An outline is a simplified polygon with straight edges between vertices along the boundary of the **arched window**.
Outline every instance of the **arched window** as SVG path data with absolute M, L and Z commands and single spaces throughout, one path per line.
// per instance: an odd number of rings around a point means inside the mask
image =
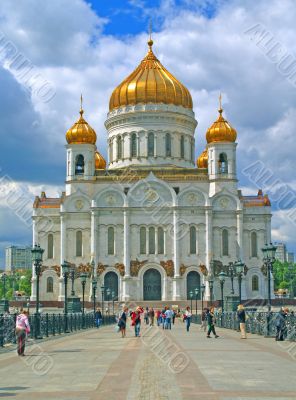
M 83 155 L 80 154 L 76 156 L 75 169 L 75 173 L 76 175 L 80 175 L 84 174 L 84 159 Z
M 110 152 L 110 156 L 109 154 L 110 162 L 113 162 L 113 139 L 111 139 L 110 144 L 110 148 L 109 146 Z
M 196 228 L 193 226 L 191 226 L 190 229 L 190 254 L 196 254 Z
M 229 254 L 229 234 L 227 229 L 223 229 L 222 234 L 222 255 L 224 256 L 228 256 Z
M 149 230 L 149 254 L 155 254 L 155 229 L 154 227 L 150 227 Z
M 151 131 L 148 135 L 148 156 L 154 156 L 154 135 Z
M 253 275 L 252 278 L 252 291 L 259 291 L 259 277 L 257 275 Z
M 251 256 L 253 257 L 257 257 L 258 255 L 257 240 L 257 236 L 256 232 L 252 232 L 251 237 Z
M 227 155 L 225 153 L 221 153 L 219 156 L 218 166 L 219 168 L 219 173 L 224 174 L 224 173 L 228 173 L 228 166 Z
M 54 245 L 53 240 L 53 235 L 51 234 L 49 234 L 47 240 L 47 257 L 48 259 L 52 259 L 53 257 L 53 249 Z
M 181 136 L 180 145 L 180 157 L 183 158 L 184 158 L 184 136 Z
M 81 231 L 77 231 L 76 234 L 76 257 L 82 257 L 82 233 Z
M 48 277 L 47 279 L 47 283 L 46 288 L 47 293 L 53 293 L 53 279 L 52 277 Z
M 158 230 L 158 254 L 164 254 L 164 232 L 163 228 L 159 227 Z
M 117 159 L 121 159 L 122 157 L 122 140 L 121 136 L 118 136 L 117 141 Z
M 140 230 L 140 254 L 146 254 L 146 229 L 145 227 L 141 227 Z
M 133 133 L 131 137 L 131 157 L 137 157 L 137 137 L 136 133 Z
M 108 254 L 110 255 L 114 255 L 115 251 L 115 238 L 114 229 L 113 227 L 109 227 L 108 230 Z
M 169 157 L 171 156 L 171 135 L 168 133 L 166 133 L 165 141 L 166 149 L 166 156 Z

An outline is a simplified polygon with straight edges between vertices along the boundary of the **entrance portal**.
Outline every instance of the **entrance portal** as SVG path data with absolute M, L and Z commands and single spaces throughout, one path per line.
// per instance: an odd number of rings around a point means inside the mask
M 143 300 L 161 300 L 161 274 L 155 269 L 151 268 L 144 273 L 143 280 Z
M 187 299 L 190 300 L 191 298 L 190 293 L 192 293 L 192 298 L 194 301 L 196 297 L 195 290 L 196 289 L 198 289 L 198 293 L 197 298 L 199 300 L 201 299 L 200 280 L 200 276 L 198 272 L 194 271 L 192 271 L 188 273 L 187 278 Z

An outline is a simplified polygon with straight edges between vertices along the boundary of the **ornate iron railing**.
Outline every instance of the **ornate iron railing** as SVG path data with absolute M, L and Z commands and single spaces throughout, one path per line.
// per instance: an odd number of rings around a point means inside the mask
M 246 311 L 246 331 L 253 334 L 257 334 L 261 335 L 274 337 L 276 334 L 276 321 L 277 313 L 273 312 L 269 314 L 266 312 L 262 312 Z M 216 313 L 216 324 L 218 327 L 235 330 L 239 331 L 239 324 L 236 312 L 227 312 L 223 313 Z M 285 337 L 288 340 L 296 341 L 296 316 L 289 314 L 285 319 L 286 330 Z M 198 316 L 193 316 L 192 321 L 194 323 L 201 323 L 201 319 L 200 315 Z
M 34 314 L 29 316 L 30 330 L 29 338 L 39 338 L 39 339 L 71 332 L 79 331 L 82 329 L 87 329 L 95 327 L 95 318 L 93 313 L 87 313 L 83 315 L 82 313 L 76 313 L 74 314 L 39 314 L 41 315 Z M 16 314 L 0 314 L 0 348 L 10 343 L 16 343 L 15 330 Z M 102 317 L 101 325 L 107 325 L 115 323 L 115 315 L 107 315 Z

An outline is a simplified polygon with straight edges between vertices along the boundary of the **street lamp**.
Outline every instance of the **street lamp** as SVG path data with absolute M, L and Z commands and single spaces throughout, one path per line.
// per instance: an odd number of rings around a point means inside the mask
M 189 294 L 191 302 L 191 311 L 192 309 L 192 301 L 193 295 L 193 291 L 190 291 Z
M 197 288 L 195 288 L 195 293 L 196 307 L 196 316 L 197 314 L 197 302 L 199 291 L 199 289 Z
M 93 307 L 94 315 L 95 317 L 96 309 L 96 293 L 97 285 L 97 281 L 94 277 L 92 280 L 93 299 Z
M 115 297 L 115 293 L 116 292 L 112 291 L 112 315 L 114 315 L 114 305 Z
M 234 263 L 230 262 L 228 268 L 230 276 L 231 282 L 231 295 L 234 295 L 234 269 L 233 264 Z
M 266 245 L 262 248 L 263 256 L 263 260 L 265 265 L 267 269 L 268 285 L 268 312 L 267 317 L 268 315 L 267 326 L 267 335 L 269 335 L 270 331 L 270 323 L 271 303 L 271 284 L 272 272 L 273 264 L 275 260 L 275 255 L 277 247 L 271 243 L 269 244 L 264 244 Z
M 212 307 L 213 299 L 213 286 L 214 282 L 213 277 L 211 274 L 208 279 L 210 292 L 210 304 Z
M 239 302 L 241 305 L 242 297 L 241 290 L 242 282 L 242 278 L 244 270 L 245 265 L 244 264 L 241 260 L 239 260 L 234 264 L 235 268 L 235 271 L 238 278 L 239 292 Z
M 104 300 L 105 288 L 103 284 L 101 287 L 102 304 L 102 314 L 104 314 Z
M 80 274 L 80 278 L 82 286 L 82 327 L 85 328 L 85 323 L 84 325 L 85 317 L 85 288 L 87 276 L 87 274 L 83 272 L 81 273 Z
M 111 292 L 110 288 L 107 288 L 106 292 L 107 296 L 107 303 L 108 305 L 107 304 L 108 313 L 109 315 L 109 297 Z
M 76 272 L 75 273 L 75 269 L 74 267 L 70 269 L 69 276 L 71 280 L 71 296 L 74 297 L 75 295 L 74 285 Z
M 65 333 L 69 333 L 68 328 L 68 315 L 67 317 L 68 311 L 68 303 L 67 288 L 69 272 L 70 270 L 68 262 L 67 263 L 64 259 L 64 263 L 61 265 L 62 269 L 62 273 L 64 280 L 64 329 Z
M 41 338 L 40 333 L 40 323 L 39 302 L 39 292 L 40 280 L 41 272 L 42 260 L 42 256 L 44 251 L 45 250 L 40 247 L 40 245 L 35 244 L 33 248 L 31 250 L 32 256 L 32 260 L 34 264 L 35 269 L 36 281 L 36 322 L 35 337 L 36 339 Z
M 223 292 L 225 280 L 226 276 L 227 276 L 225 272 L 223 271 L 221 271 L 218 276 L 219 278 L 221 290 L 221 302 L 222 314 L 224 311 L 224 296 Z
M 202 284 L 201 287 L 201 294 L 202 308 L 202 312 L 204 308 L 203 304 L 204 300 L 205 287 L 205 284 Z

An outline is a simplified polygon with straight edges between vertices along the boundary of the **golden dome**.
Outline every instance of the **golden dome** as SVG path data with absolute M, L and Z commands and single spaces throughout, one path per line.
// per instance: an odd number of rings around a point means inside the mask
M 95 169 L 106 169 L 106 161 L 102 155 L 97 151 L 95 153 Z
M 191 96 L 187 88 L 182 84 L 169 72 L 165 68 L 156 57 L 152 50 L 153 41 L 150 39 L 148 43 L 149 48 L 148 52 L 137 68 L 114 90 L 111 96 L 109 104 L 109 110 L 111 111 L 116 108 L 129 105 L 153 103 L 159 103 L 180 105 L 186 108 L 192 109 L 193 105 Z
M 207 131 L 206 136 L 207 143 L 218 142 L 235 142 L 235 141 L 237 137 L 237 133 L 235 129 L 229 124 L 227 120 L 225 120 L 222 114 L 223 112 L 221 101 L 222 97 L 220 93 L 219 100 L 220 106 L 218 111 L 220 115 L 219 116 L 218 118 Z
M 208 168 L 208 152 L 206 148 L 200 155 L 197 159 L 196 164 L 198 168 Z
M 97 139 L 96 133 L 92 127 L 87 123 L 83 117 L 84 110 L 82 109 L 82 105 L 83 104 L 81 104 L 80 115 L 80 117 L 74 124 L 67 132 L 66 135 L 66 139 L 69 145 L 70 144 L 95 144 L 96 142 L 96 137 Z M 81 102 L 82 103 L 82 98 L 81 97 Z

